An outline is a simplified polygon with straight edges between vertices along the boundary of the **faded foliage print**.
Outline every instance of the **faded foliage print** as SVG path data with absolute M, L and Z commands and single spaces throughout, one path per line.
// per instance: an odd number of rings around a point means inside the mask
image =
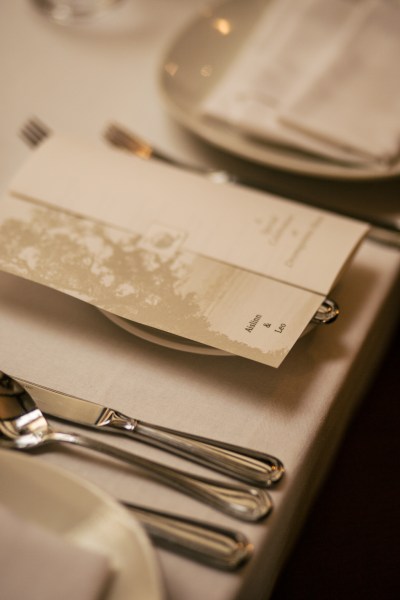
M 158 306 L 164 314 L 171 306 L 169 298 L 173 299 L 173 310 L 183 318 L 196 312 L 193 295 L 177 305 L 180 299 L 174 290 L 174 284 L 187 273 L 187 261 L 177 258 L 162 260 L 153 253 L 137 246 L 142 236 L 56 211 L 34 208 L 30 222 L 10 218 L 0 226 L 0 233 L 8 262 L 13 264 L 16 274 L 36 280 L 108 309 L 129 311 L 132 319 L 141 311 L 149 309 L 153 314 Z
M 142 236 L 79 217 L 42 207 L 30 206 L 29 212 L 25 212 L 24 218 L 9 217 L 0 224 L 0 242 L 1 246 L 0 267 L 4 270 L 59 290 L 120 316 L 189 338 L 192 337 L 198 341 L 258 360 L 264 355 L 270 358 L 282 356 L 283 351 L 263 352 L 212 329 L 206 313 L 214 304 L 221 288 L 226 289 L 227 281 L 235 279 L 235 270 L 229 266 L 221 264 L 216 265 L 192 253 L 179 251 L 170 256 L 164 252 L 166 241 L 163 237 L 160 241 L 160 252 L 152 251 L 142 245 Z M 196 264 L 205 281 L 194 281 L 193 274 L 196 270 Z

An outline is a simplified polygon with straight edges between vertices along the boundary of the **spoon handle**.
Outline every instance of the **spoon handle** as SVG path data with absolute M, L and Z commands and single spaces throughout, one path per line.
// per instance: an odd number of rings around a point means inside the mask
M 44 441 L 75 444 L 109 456 L 133 466 L 137 467 L 145 474 L 155 480 L 206 503 L 229 515 L 245 521 L 258 521 L 267 515 L 272 508 L 272 503 L 268 494 L 265 490 L 239 484 L 226 483 L 190 474 L 184 471 L 170 467 L 97 440 L 84 436 L 61 432 L 50 432 Z
M 123 502 L 145 529 L 155 543 L 164 548 L 177 552 L 213 567 L 228 570 L 235 570 L 251 556 L 253 547 L 242 533 L 197 520 L 186 518 L 170 513 L 153 510 L 127 502 Z

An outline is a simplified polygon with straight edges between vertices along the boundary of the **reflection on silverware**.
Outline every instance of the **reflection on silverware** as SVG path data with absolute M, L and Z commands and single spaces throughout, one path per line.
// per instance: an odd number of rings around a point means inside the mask
M 156 148 L 148 142 L 144 140 L 136 134 L 116 123 L 111 123 L 106 128 L 103 135 L 106 140 L 113 145 L 146 160 L 153 158 L 160 160 L 171 165 L 204 175 L 211 179 L 216 183 L 223 183 L 227 182 L 236 183 L 238 179 L 232 174 L 222 170 L 215 170 L 188 163 L 178 160 Z
M 146 141 L 116 123 L 110 123 L 107 127 L 103 135 L 105 139 L 113 145 L 120 148 L 125 149 L 139 157 L 145 159 L 156 158 L 165 162 L 179 166 L 183 166 L 178 162 L 173 159 L 173 158 L 157 149 Z M 188 165 L 189 168 L 192 168 Z
M 53 430 L 48 423 L 28 392 L 16 381 L 0 371 L 0 432 L 3 438 L 0 442 L 0 447 L 25 451 L 49 445 L 61 443 L 74 444 L 104 454 L 138 468 L 139 471 L 154 480 L 200 500 L 227 514 L 246 521 L 257 521 L 266 516 L 272 509 L 272 502 L 266 491 L 256 488 L 225 483 L 192 475 L 145 458 L 84 436 Z
M 340 311 L 338 305 L 332 299 L 326 298 L 322 303 L 320 307 L 315 314 L 310 323 L 319 324 L 328 324 L 334 322 L 338 316 Z
M 155 544 L 161 547 L 178 553 L 213 567 L 231 571 L 235 570 L 250 558 L 254 548 L 243 533 L 218 526 L 213 524 L 168 513 L 150 509 L 124 501 L 123 503 L 132 513 L 145 529 Z
M 234 445 L 150 424 L 128 416 L 109 407 L 68 395 L 18 379 L 27 391 L 33 395 L 38 406 L 46 415 L 58 418 L 75 424 L 79 424 L 102 431 L 127 435 L 138 441 L 145 442 L 171 452 L 219 471 L 230 476 L 254 485 L 265 487 L 277 482 L 282 477 L 284 470 L 282 463 L 276 458 L 264 453 L 254 451 Z

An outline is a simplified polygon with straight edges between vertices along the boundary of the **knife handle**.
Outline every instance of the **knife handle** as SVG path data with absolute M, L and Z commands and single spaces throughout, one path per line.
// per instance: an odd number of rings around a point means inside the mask
M 112 431 L 126 434 L 138 440 L 168 451 L 245 482 L 262 487 L 268 487 L 278 481 L 284 473 L 284 467 L 280 460 L 273 456 L 264 453 L 230 444 L 146 423 L 129 417 L 112 409 L 106 409 L 96 424 L 96 428 L 100 427 Z

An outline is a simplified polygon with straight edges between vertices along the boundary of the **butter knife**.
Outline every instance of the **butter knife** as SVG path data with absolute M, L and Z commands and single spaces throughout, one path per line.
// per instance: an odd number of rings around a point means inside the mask
M 257 451 L 147 423 L 124 414 L 112 408 L 66 394 L 22 379 L 17 379 L 34 398 L 39 407 L 45 414 L 77 425 L 81 425 L 102 431 L 127 435 L 138 441 L 147 443 L 245 482 L 262 487 L 268 487 L 278 481 L 284 473 L 284 467 L 280 460 L 273 456 Z

